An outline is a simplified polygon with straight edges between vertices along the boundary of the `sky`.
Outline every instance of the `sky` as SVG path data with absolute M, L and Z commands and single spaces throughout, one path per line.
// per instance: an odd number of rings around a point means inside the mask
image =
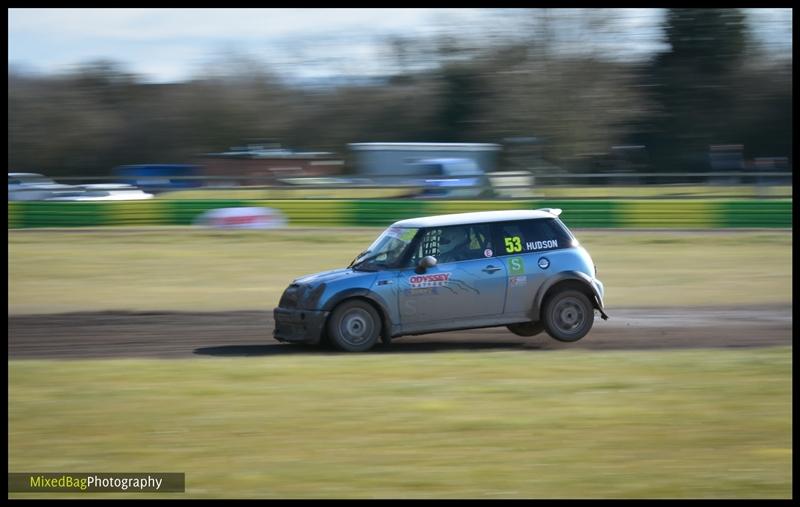
M 497 30 L 499 14 L 525 14 L 522 9 L 493 10 L 484 8 L 446 9 L 442 8 L 368 9 L 339 8 L 271 9 L 163 9 L 144 8 L 80 9 L 15 9 L 8 10 L 8 65 L 23 72 L 60 73 L 92 60 L 105 59 L 120 62 L 129 70 L 152 82 L 171 82 L 189 79 L 226 55 L 244 55 L 268 64 L 280 73 L 298 78 L 320 78 L 333 75 L 379 75 L 386 72 L 381 43 L 388 34 L 413 38 L 423 37 L 436 31 Z M 662 9 L 613 9 L 613 24 L 621 35 L 602 42 L 611 52 L 633 58 L 646 56 L 661 48 L 659 24 L 663 14 Z M 765 42 L 791 50 L 791 9 L 751 9 L 753 16 L 768 28 L 760 31 Z

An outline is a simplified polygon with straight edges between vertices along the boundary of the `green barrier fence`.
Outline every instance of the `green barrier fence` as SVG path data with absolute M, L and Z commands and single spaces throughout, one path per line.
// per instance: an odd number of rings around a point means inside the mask
M 280 210 L 288 218 L 290 225 L 329 226 L 384 226 L 401 219 L 431 215 L 478 211 L 551 207 L 563 209 L 562 218 L 569 227 L 581 228 L 792 228 L 792 199 L 678 200 L 482 200 L 446 201 L 418 200 L 161 200 L 156 199 L 144 201 L 112 202 L 8 202 L 8 229 L 44 227 L 76 227 L 118 225 L 148 226 L 153 225 L 190 225 L 202 214 L 210 209 L 237 207 L 266 207 Z

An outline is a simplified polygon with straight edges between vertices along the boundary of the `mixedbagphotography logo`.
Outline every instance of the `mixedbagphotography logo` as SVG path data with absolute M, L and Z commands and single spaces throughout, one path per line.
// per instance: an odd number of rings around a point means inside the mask
M 163 492 L 185 492 L 185 473 L 158 473 L 147 472 L 143 473 L 8 473 L 8 493 L 17 493 L 77 492 L 81 493 L 102 492 L 146 492 L 150 493 Z

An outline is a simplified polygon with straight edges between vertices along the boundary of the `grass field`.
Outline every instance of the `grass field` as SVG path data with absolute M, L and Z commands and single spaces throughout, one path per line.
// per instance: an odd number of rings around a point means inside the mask
M 271 310 L 290 281 L 300 275 L 346 266 L 353 256 L 366 248 L 379 233 L 381 229 L 296 229 L 281 231 L 210 231 L 173 228 L 151 231 L 114 228 L 89 231 L 39 230 L 9 231 L 9 314 L 20 314 L 104 310 L 188 310 L 199 311 L 256 309 Z M 739 231 L 656 232 L 579 230 L 575 233 L 592 255 L 607 290 L 607 306 L 649 306 L 785 304 L 791 302 L 792 255 L 792 231 L 745 232 Z
M 498 351 L 347 355 L 306 354 L 285 356 L 164 360 L 9 360 L 9 469 L 16 472 L 186 472 L 188 493 L 156 495 L 152 497 L 390 498 L 790 498 L 792 486 L 792 360 L 790 347 L 637 351 Z M 271 310 L 285 287 L 295 276 L 345 265 L 372 241 L 380 229 L 304 229 L 230 232 L 169 228 L 146 230 L 110 229 L 9 231 L 9 314 L 110 310 Z M 607 289 L 607 306 L 753 305 L 791 302 L 792 231 L 728 231 L 660 232 L 577 230 L 576 234 L 593 256 Z
M 792 370 L 790 347 L 740 350 L 682 350 L 647 352 L 536 351 L 343 356 L 335 355 L 167 360 L 57 361 L 10 361 L 9 373 L 9 471 L 186 472 L 187 497 L 380 498 L 791 498 L 792 481 Z M 163 493 L 160 498 L 185 495 Z

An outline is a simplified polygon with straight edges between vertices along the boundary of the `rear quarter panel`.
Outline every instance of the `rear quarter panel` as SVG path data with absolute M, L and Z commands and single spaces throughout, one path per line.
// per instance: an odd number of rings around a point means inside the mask
M 577 271 L 585 273 L 590 277 L 594 277 L 594 268 L 591 258 L 586 250 L 579 246 L 564 249 L 505 256 L 503 260 L 507 268 L 509 278 L 507 288 L 505 314 L 510 316 L 522 313 L 528 313 L 534 302 L 537 294 L 550 278 L 561 272 L 568 271 Z M 549 261 L 549 265 L 546 269 L 539 268 L 539 260 L 545 258 Z

